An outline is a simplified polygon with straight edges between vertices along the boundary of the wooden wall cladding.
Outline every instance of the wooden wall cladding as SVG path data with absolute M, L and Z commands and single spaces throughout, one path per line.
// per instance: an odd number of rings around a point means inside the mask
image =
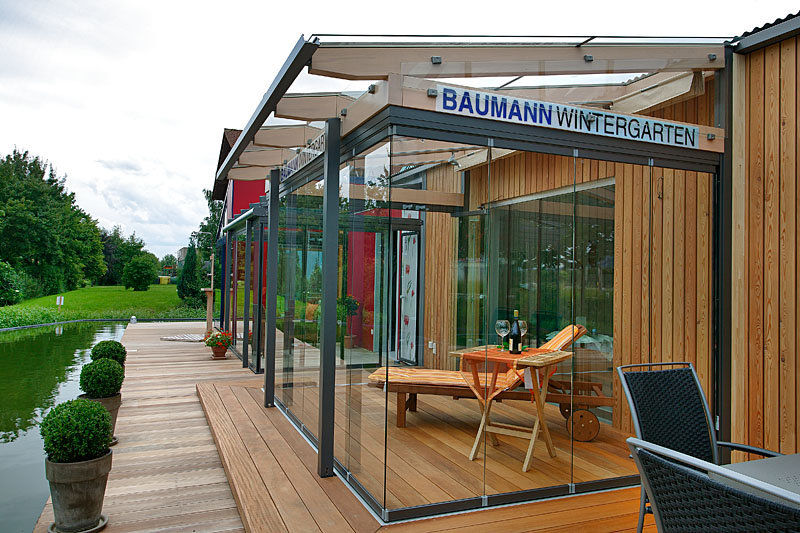
M 740 173 L 734 172 L 733 284 L 732 343 L 732 440 L 787 453 L 799 452 L 797 432 L 800 421 L 798 385 L 800 381 L 797 351 L 798 309 L 797 287 L 800 282 L 797 253 L 800 235 L 797 214 L 800 203 L 796 160 L 798 151 L 797 116 L 800 94 L 797 88 L 800 56 L 798 39 L 792 38 L 751 53 L 742 59 L 734 96 L 735 114 L 738 110 L 741 116 L 735 124 L 734 166 L 743 169 Z
M 455 326 L 453 322 L 454 318 L 455 296 L 453 278 L 455 267 L 456 219 L 447 213 L 430 212 L 425 214 L 425 267 L 423 347 L 425 367 L 442 369 L 451 368 L 452 363 L 449 359 L 451 336 Z M 449 164 L 444 164 L 431 169 L 426 172 L 427 189 L 431 191 L 461 192 L 461 176 L 455 172 L 455 167 Z M 436 343 L 436 354 L 428 345 L 429 340 Z
M 710 174 L 624 164 L 615 164 L 615 173 L 614 351 L 613 366 L 652 362 L 690 361 L 695 365 L 702 386 L 709 401 L 712 393 L 712 312 L 711 255 L 712 249 L 711 202 L 712 180 Z M 615 406 L 613 417 L 614 426 L 626 432 L 633 432 L 632 420 L 618 380 L 614 375 Z

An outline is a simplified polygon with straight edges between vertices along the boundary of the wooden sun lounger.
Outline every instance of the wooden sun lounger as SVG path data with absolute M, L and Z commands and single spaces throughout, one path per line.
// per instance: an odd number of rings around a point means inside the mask
M 370 385 L 380 388 L 385 388 L 388 392 L 397 394 L 396 417 L 396 427 L 405 427 L 406 411 L 416 411 L 417 394 L 430 394 L 448 396 L 455 398 L 475 398 L 475 394 L 464 379 L 461 371 L 442 370 L 413 367 L 383 367 L 378 369 L 369 376 Z M 496 400 L 501 401 L 505 399 L 524 400 L 530 401 L 531 395 L 527 389 L 513 390 L 522 379 L 500 373 L 498 377 L 502 380 L 509 380 L 509 383 L 496 382 L 496 386 L 504 390 L 495 396 Z M 587 332 L 582 326 L 568 326 L 552 339 L 540 347 L 541 349 L 562 350 L 574 340 Z M 482 382 L 485 375 L 481 374 Z
M 460 371 L 440 370 L 410 367 L 381 367 L 369 376 L 370 385 L 380 388 L 385 388 L 388 392 L 397 394 L 396 419 L 396 427 L 402 428 L 406 426 L 406 411 L 417 411 L 417 394 L 426 394 L 450 396 L 455 399 L 464 398 L 475 398 L 475 394 L 462 376 Z M 500 393 L 495 399 L 499 400 L 508 399 L 530 400 L 530 393 L 525 389 L 517 391 L 511 390 Z M 386 385 L 388 374 L 388 387 Z

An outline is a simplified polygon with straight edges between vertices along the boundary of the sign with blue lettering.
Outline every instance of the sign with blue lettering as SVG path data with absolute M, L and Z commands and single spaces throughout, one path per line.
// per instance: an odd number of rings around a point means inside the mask
M 599 109 L 592 109 L 549 102 L 545 102 L 484 92 L 477 90 L 437 85 L 436 110 L 440 112 L 576 132 L 695 149 L 699 148 L 699 127 L 690 126 L 641 117 L 615 114 Z
M 281 181 L 286 179 L 322 154 L 325 149 L 325 133 L 323 132 L 316 138 L 309 143 L 303 150 L 281 167 L 280 172 Z

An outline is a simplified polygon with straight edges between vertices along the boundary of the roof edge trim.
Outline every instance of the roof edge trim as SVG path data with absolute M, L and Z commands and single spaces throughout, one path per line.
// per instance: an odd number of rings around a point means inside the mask
M 222 165 L 217 171 L 215 181 L 226 181 L 228 173 L 245 149 L 254 138 L 257 132 L 269 116 L 276 109 L 277 104 L 309 61 L 319 46 L 318 40 L 308 41 L 301 35 L 294 47 L 258 106 Z
M 794 17 L 790 19 L 743 37 L 732 43 L 734 51 L 741 54 L 746 54 L 800 34 L 800 17 Z

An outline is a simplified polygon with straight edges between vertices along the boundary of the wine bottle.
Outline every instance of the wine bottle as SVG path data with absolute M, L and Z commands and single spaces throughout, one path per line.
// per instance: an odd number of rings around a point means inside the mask
M 519 314 L 518 310 L 514 310 L 513 318 L 508 336 L 509 342 L 509 352 L 513 354 L 521 354 L 522 340 L 521 329 L 519 325 Z

